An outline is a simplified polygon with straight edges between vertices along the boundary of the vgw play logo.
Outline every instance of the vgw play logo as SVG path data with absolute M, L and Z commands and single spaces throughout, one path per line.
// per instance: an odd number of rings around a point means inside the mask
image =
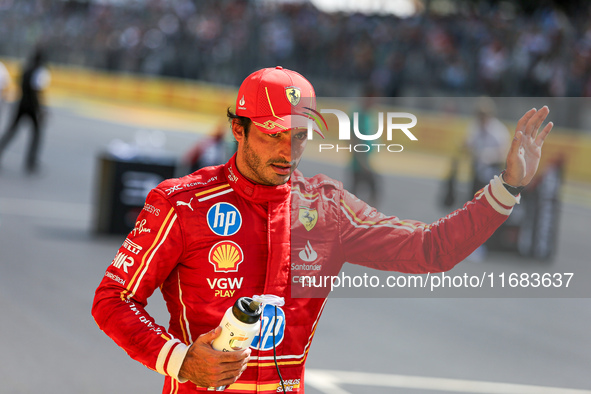
M 386 141 L 391 142 L 396 131 L 400 131 L 408 138 L 412 141 L 417 141 L 416 136 L 409 130 L 417 124 L 417 120 L 416 116 L 410 113 L 402 112 L 388 112 L 384 114 L 383 112 L 378 112 L 378 130 L 372 133 L 367 129 L 362 133 L 359 128 L 359 112 L 353 112 L 353 126 L 352 128 L 350 118 L 345 112 L 335 109 L 321 109 L 319 112 L 311 108 L 305 107 L 305 109 L 311 111 L 304 113 L 309 117 L 307 128 L 307 136 L 308 140 L 312 140 L 314 123 L 322 130 L 327 130 L 328 126 L 323 114 L 332 114 L 336 116 L 338 121 L 338 136 L 340 141 L 350 141 L 352 137 L 351 129 L 357 139 L 363 141 L 368 141 L 368 143 L 348 144 L 349 145 L 336 144 L 319 144 L 319 152 L 328 151 L 367 152 L 371 150 L 379 151 L 385 151 L 395 153 L 402 152 L 404 147 L 400 144 L 382 143 L 370 143 L 370 141 L 377 141 L 383 136 L 385 128 L 386 134 Z M 400 123 L 400 121 L 405 119 L 409 121 L 405 123 Z M 384 118 L 386 121 L 386 126 L 384 129 Z

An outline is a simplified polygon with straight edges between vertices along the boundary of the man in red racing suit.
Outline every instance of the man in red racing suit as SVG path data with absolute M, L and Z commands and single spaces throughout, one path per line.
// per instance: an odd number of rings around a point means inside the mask
M 336 275 L 345 261 L 374 268 L 410 273 L 439 272 L 449 270 L 485 241 L 506 218 L 519 198 L 510 193 L 500 177 L 496 177 L 462 208 L 430 225 L 383 215 L 343 189 L 341 183 L 321 175 L 306 179 L 295 168 L 302 152 L 290 148 L 296 129 L 273 133 L 261 130 L 257 116 L 250 116 L 253 124 L 243 128 L 234 118 L 233 131 L 239 143 L 238 153 L 226 165 L 205 168 L 183 178 L 167 180 L 151 191 L 133 229 L 114 258 L 96 292 L 92 313 L 98 325 L 133 358 L 165 376 L 164 393 L 181 393 L 207 390 L 208 386 L 230 385 L 225 390 L 230 393 L 269 393 L 283 390 L 273 357 L 273 346 L 286 391 L 304 393 L 304 366 L 314 333 L 325 303 L 326 297 L 293 298 L 294 267 L 317 268 Z M 277 319 L 272 307 L 265 309 L 260 333 L 247 351 L 224 353 L 211 349 L 210 343 L 219 333 L 218 326 L 226 309 L 239 297 L 272 293 L 285 298 L 285 305 L 277 308 Z M 145 310 L 147 300 L 159 286 L 171 317 L 168 329 L 157 323 Z M 285 82 L 270 81 L 268 90 L 278 84 L 282 90 L 297 83 L 311 89 L 304 79 L 296 81 L 290 70 L 266 69 L 262 73 L 288 73 L 292 80 Z M 275 144 L 270 156 L 285 148 L 284 156 L 295 155 L 284 160 L 252 161 L 252 156 L 268 151 L 269 144 Z M 239 91 L 237 107 L 244 107 L 241 98 Z M 539 134 L 544 138 L 551 126 Z M 264 75 L 257 82 L 263 85 Z M 272 111 L 278 116 L 277 105 Z

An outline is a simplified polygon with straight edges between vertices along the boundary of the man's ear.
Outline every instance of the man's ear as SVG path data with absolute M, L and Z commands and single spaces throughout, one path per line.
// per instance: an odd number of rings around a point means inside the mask
M 231 123 L 232 128 L 232 132 L 234 137 L 238 143 L 240 143 L 246 138 L 246 134 L 244 128 L 239 122 L 237 119 L 232 119 L 232 125 Z

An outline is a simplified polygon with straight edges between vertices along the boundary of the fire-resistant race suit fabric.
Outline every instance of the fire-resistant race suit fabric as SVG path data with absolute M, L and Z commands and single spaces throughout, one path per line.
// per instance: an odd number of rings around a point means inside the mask
M 205 168 L 185 177 L 165 181 L 150 193 L 133 229 L 114 258 L 96 292 L 92 313 L 99 327 L 133 358 L 166 376 L 163 393 L 182 393 L 204 390 L 189 382 L 179 383 L 178 374 L 188 347 L 198 336 L 216 328 L 226 310 L 238 297 L 265 294 L 274 294 L 285 298 L 285 306 L 278 307 L 275 338 L 278 362 L 287 390 L 303 394 L 304 365 L 316 327 L 324 306 L 326 293 L 298 299 L 289 284 L 300 284 L 298 277 L 325 267 L 337 274 L 343 263 L 348 262 L 381 269 L 412 273 L 440 272 L 448 270 L 482 244 L 507 217 L 517 199 L 506 191 L 497 177 L 462 208 L 430 225 L 383 215 L 343 189 L 341 183 L 324 176 L 305 178 L 296 170 L 289 183 L 279 186 L 265 186 L 254 184 L 238 173 L 233 157 L 226 165 Z M 225 390 L 230 393 L 276 393 L 280 383 L 273 359 L 272 327 L 275 320 L 274 308 L 268 304 L 263 313 L 260 335 L 253 340 L 251 360 L 241 378 Z M 168 329 L 156 323 L 145 309 L 147 300 L 159 286 L 171 317 Z

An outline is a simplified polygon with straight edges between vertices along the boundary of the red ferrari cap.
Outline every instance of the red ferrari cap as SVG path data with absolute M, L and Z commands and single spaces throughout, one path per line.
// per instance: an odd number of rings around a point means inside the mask
M 312 127 L 323 139 L 324 137 L 317 123 L 313 119 L 313 114 L 316 109 L 316 98 L 314 90 L 310 82 L 299 73 L 277 66 L 278 67 L 261 69 L 251 74 L 244 80 L 239 89 L 236 104 L 236 115 L 250 118 L 259 130 L 268 134 L 273 134 L 296 128 L 307 128 L 309 119 L 312 119 Z

